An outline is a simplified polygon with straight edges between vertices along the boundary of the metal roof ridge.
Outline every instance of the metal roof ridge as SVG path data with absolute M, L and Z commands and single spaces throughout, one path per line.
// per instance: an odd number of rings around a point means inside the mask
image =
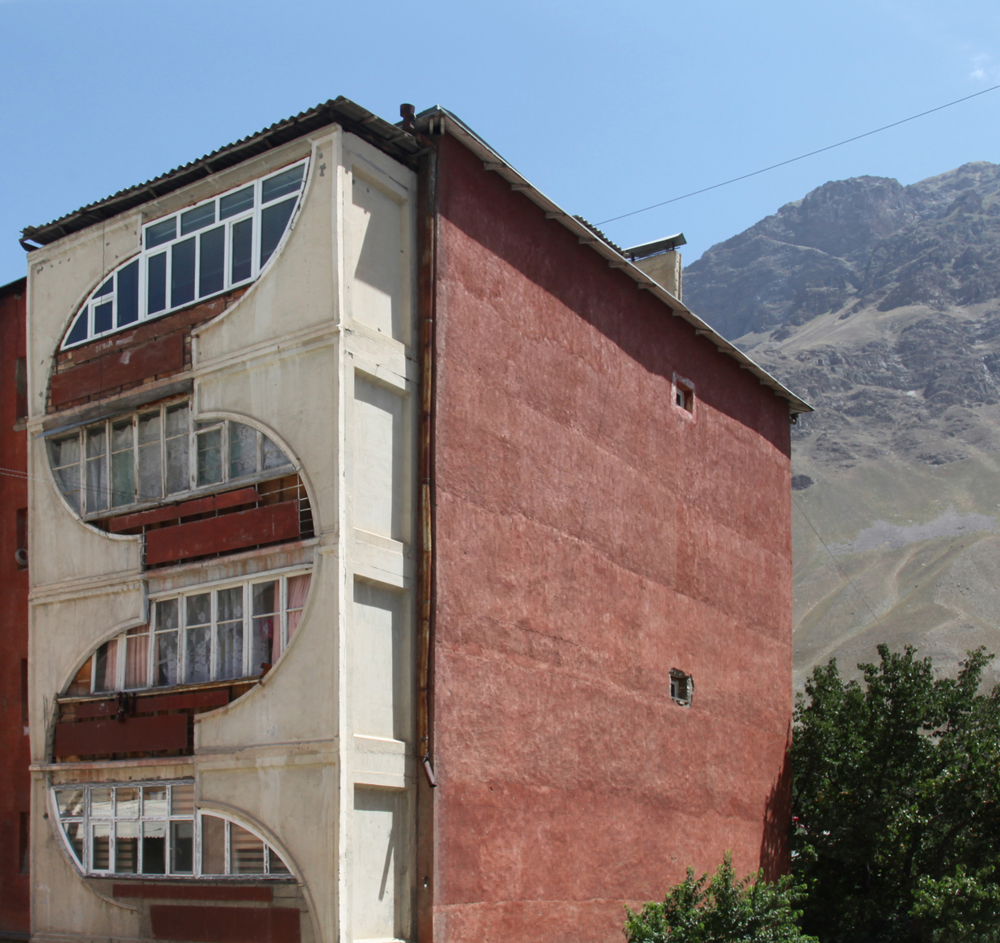
M 432 118 L 445 117 L 445 130 L 452 132 L 467 147 L 481 158 L 488 169 L 499 173 L 518 190 L 546 211 L 546 216 L 555 219 L 578 236 L 580 242 L 586 244 L 606 258 L 611 266 L 624 272 L 670 308 L 672 313 L 683 318 L 695 328 L 695 333 L 710 340 L 720 352 L 733 358 L 745 369 L 755 375 L 761 384 L 770 388 L 789 403 L 789 411 L 794 415 L 813 411 L 812 407 L 789 389 L 692 311 L 680 300 L 634 264 L 602 233 L 581 217 L 568 213 L 535 187 L 493 148 L 454 113 L 440 106 L 435 106 L 415 116 L 419 128 L 425 129 Z

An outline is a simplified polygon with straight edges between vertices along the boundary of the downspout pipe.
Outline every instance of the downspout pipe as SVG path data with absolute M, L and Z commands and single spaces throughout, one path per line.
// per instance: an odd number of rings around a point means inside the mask
M 419 633 L 417 731 L 417 755 L 429 785 L 432 789 L 438 785 L 433 770 L 433 745 L 430 734 L 431 692 L 431 644 L 433 628 L 433 418 L 435 371 L 434 353 L 438 211 L 438 154 L 436 141 L 416 130 L 414 119 L 414 105 L 403 104 L 400 109 L 403 130 L 414 135 L 423 146 L 420 177 L 418 298 L 420 322 L 420 352 L 419 479 L 419 580 Z

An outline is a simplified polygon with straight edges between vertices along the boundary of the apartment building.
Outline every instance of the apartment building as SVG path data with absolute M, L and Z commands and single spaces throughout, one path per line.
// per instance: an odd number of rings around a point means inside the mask
M 617 940 L 625 904 L 657 896 L 689 866 L 710 868 L 731 848 L 738 869 L 783 869 L 789 790 L 785 760 L 791 708 L 790 420 L 809 407 L 712 330 L 667 289 L 598 232 L 547 199 L 452 113 L 437 107 L 392 125 L 342 97 L 46 225 L 28 227 L 27 387 L 30 539 L 31 928 L 34 939 L 310 943 L 356 940 Z

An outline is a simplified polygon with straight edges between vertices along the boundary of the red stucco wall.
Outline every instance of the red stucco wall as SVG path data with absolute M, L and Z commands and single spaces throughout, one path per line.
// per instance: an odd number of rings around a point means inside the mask
M 0 933 L 26 933 L 29 929 L 29 877 L 21 869 L 28 862 L 22 855 L 24 834 L 30 802 L 28 765 L 30 761 L 28 738 L 24 733 L 26 721 L 22 716 L 22 659 L 27 660 L 27 624 L 28 570 L 17 566 L 14 553 L 18 549 L 17 510 L 27 508 L 26 433 L 18 415 L 25 399 L 16 394 L 16 360 L 25 356 L 25 326 L 26 304 L 25 285 L 23 280 L 0 289 L 0 588 L 0 752 L 4 758 L 0 768 Z
M 433 748 L 438 787 L 432 794 L 433 863 L 430 913 L 435 943 L 461 941 L 620 941 L 624 906 L 660 896 L 688 867 L 713 870 L 730 848 L 739 872 L 783 867 L 789 801 L 784 762 L 791 707 L 791 578 L 789 425 L 787 404 L 568 232 L 451 138 L 444 139 L 440 159 L 441 210 L 436 321 L 437 376 L 435 418 L 435 621 L 433 651 Z M 690 422 L 670 398 L 673 371 L 696 384 L 696 419 Z M 692 673 L 696 688 L 690 709 L 669 697 L 670 668 Z

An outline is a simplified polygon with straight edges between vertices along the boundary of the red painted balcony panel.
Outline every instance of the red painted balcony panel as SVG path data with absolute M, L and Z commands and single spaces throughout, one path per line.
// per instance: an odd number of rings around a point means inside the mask
M 136 698 L 135 712 L 140 714 L 160 711 L 219 706 L 229 703 L 229 692 L 227 688 L 197 691 L 174 694 L 166 694 L 152 697 L 140 695 Z M 118 707 L 117 702 L 114 698 L 105 700 L 84 702 L 77 704 L 75 711 L 77 718 L 101 717 L 115 717 Z
M 294 500 L 273 505 L 150 531 L 146 535 L 146 564 L 151 565 L 219 553 L 235 551 L 262 544 L 299 539 L 299 517 L 298 502 Z
M 300 911 L 289 908 L 256 908 L 171 905 L 150 905 L 150 914 L 153 938 L 163 940 L 194 941 L 198 943 L 300 943 Z
M 52 405 L 56 407 L 92 395 L 115 389 L 129 383 L 183 370 L 184 364 L 184 334 L 176 333 L 142 346 L 121 351 L 110 352 L 105 356 L 67 369 L 52 377 L 50 389 Z
M 56 726 L 54 755 L 58 758 L 65 756 L 139 752 L 188 748 L 188 738 L 189 714 L 171 714 L 151 717 L 131 717 L 120 723 L 116 720 L 61 723 Z
M 129 514 L 114 518 L 109 523 L 110 531 L 116 533 L 142 526 L 170 520 L 174 520 L 219 510 L 255 503 L 260 500 L 260 495 L 255 488 L 243 488 L 238 490 Z

